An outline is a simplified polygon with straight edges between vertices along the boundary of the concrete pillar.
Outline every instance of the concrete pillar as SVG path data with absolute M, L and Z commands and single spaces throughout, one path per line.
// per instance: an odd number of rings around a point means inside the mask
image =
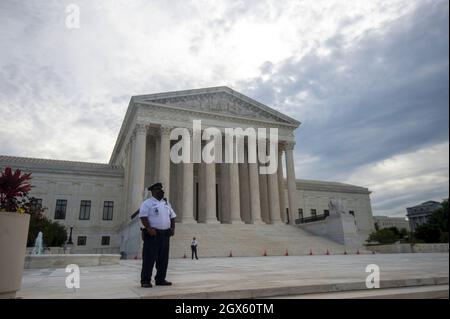
M 290 224 L 295 224 L 295 220 L 294 215 L 297 211 L 297 195 L 296 184 L 295 169 L 294 164 L 293 151 L 295 143 L 285 143 L 286 166 L 287 176 L 288 192 L 289 212 L 289 216 Z

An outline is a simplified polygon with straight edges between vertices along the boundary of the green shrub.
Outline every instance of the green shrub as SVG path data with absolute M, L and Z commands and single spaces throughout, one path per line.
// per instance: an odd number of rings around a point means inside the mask
M 448 198 L 442 202 L 441 207 L 433 212 L 426 223 L 418 226 L 414 234 L 414 237 L 419 240 L 421 240 L 426 243 L 448 243 L 448 225 L 449 221 L 448 216 Z
M 389 228 L 384 228 L 386 229 L 381 229 L 370 234 L 370 235 L 367 241 L 370 242 L 377 242 L 381 244 L 391 244 L 396 242 L 400 240 L 399 234 L 393 230 Z

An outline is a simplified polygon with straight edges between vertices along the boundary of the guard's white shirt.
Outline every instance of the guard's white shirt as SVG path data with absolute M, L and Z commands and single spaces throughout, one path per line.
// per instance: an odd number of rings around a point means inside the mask
M 197 246 L 198 243 L 197 240 L 192 240 L 191 245 L 192 246 Z
M 151 197 L 143 202 L 140 207 L 139 217 L 147 217 L 151 227 L 156 229 L 165 230 L 170 228 L 171 224 L 170 220 L 176 217 L 176 215 L 169 203 L 162 199 L 160 201 L 153 197 Z

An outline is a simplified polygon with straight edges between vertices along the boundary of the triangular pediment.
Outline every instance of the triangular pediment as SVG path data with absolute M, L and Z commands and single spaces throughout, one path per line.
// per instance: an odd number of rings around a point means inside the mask
M 162 104 L 175 107 L 219 114 L 236 116 L 262 120 L 288 124 L 298 125 L 299 122 L 287 116 L 227 87 L 219 87 L 215 88 L 211 88 L 194 90 L 171 92 L 140 96 L 135 97 L 137 101 L 142 102 Z

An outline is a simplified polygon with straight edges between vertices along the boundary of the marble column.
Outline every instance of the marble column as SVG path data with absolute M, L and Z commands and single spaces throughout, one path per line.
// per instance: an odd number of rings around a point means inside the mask
M 250 208 L 250 189 L 248 173 L 248 161 L 247 144 L 244 137 L 240 137 L 244 146 L 244 162 L 238 164 L 239 168 L 239 181 L 240 201 L 241 219 L 243 223 L 251 223 Z
M 229 170 L 230 190 L 229 188 L 230 193 L 230 197 L 231 223 L 236 224 L 242 223 L 240 211 L 240 201 L 239 168 L 238 163 L 234 162 L 229 164 Z
M 290 224 L 295 224 L 295 220 L 294 215 L 297 211 L 297 195 L 296 184 L 295 169 L 294 164 L 293 151 L 295 143 L 291 142 L 285 144 L 286 167 L 287 175 L 288 192 L 289 212 L 289 218 Z
M 177 211 L 175 211 L 177 214 L 176 222 L 183 222 L 183 221 L 185 214 L 185 210 L 183 209 L 183 205 L 184 197 L 183 199 L 184 191 L 183 186 L 184 168 L 184 164 L 182 163 L 177 163 L 176 165 L 175 163 L 176 171 L 176 182 L 174 183 L 171 182 L 172 187 L 171 188 L 176 191 L 172 193 L 176 194 L 175 195 Z M 172 201 L 173 203 L 173 198 Z
M 132 136 L 129 143 L 127 144 L 126 149 L 126 168 L 125 166 L 126 172 L 125 170 L 126 178 L 126 187 L 125 189 L 126 195 L 125 213 L 128 217 L 128 214 L 133 214 L 134 212 L 131 207 L 132 187 L 132 175 L 133 173 L 131 168 L 132 160 L 132 149 L 134 142 L 135 137 Z
M 261 217 L 264 223 L 270 223 L 270 215 L 268 197 L 268 187 L 267 182 L 268 184 L 267 174 L 259 174 L 259 167 L 258 169 L 259 179 L 260 195 Z M 266 166 L 263 164 L 261 164 L 261 166 Z
M 221 213 L 221 223 L 228 223 L 231 221 L 230 210 L 230 193 L 229 178 L 228 165 L 230 164 L 224 163 L 220 163 L 220 199 L 221 207 L 220 205 Z
M 270 216 L 270 220 L 272 224 L 281 223 L 280 212 L 279 194 L 278 181 L 278 174 L 276 170 L 275 173 L 269 174 L 267 176 L 268 180 L 269 206 Z M 267 143 L 269 148 L 270 147 L 269 143 Z M 278 158 L 278 153 L 277 155 L 277 160 Z M 278 164 L 277 167 L 278 169 Z
M 192 162 L 192 138 L 189 143 L 190 153 L 190 158 L 188 163 L 181 163 L 183 169 L 182 188 L 183 186 L 182 193 L 182 222 L 184 224 L 188 224 L 197 223 L 194 216 L 194 207 L 193 203 L 194 199 L 194 165 Z M 192 136 L 192 130 L 189 135 Z
M 198 218 L 197 222 L 200 223 L 205 223 L 207 214 L 206 213 L 206 171 L 205 167 L 206 167 L 204 162 L 202 162 L 197 164 L 198 166 Z
M 162 184 L 164 189 L 165 196 L 169 200 L 170 192 L 170 165 L 171 161 L 170 160 L 170 135 L 171 127 L 160 127 L 160 143 L 159 148 L 160 152 L 159 171 L 159 180 Z
M 154 171 L 153 178 L 154 182 L 161 182 L 159 181 L 160 175 L 160 164 L 159 166 L 160 160 L 160 151 L 161 139 L 159 134 L 159 130 L 155 130 L 155 137 L 154 156 Z
M 216 162 L 210 163 L 205 163 L 204 168 L 205 166 L 205 179 L 206 215 L 206 223 L 220 223 L 217 219 L 216 212 L 216 175 L 215 168 Z
M 278 172 L 277 170 L 278 178 L 279 198 L 281 219 L 285 222 L 287 222 L 286 210 L 285 197 L 285 186 L 283 174 L 282 153 L 283 155 L 283 144 L 279 142 L 278 157 Z
M 132 140 L 134 140 L 133 151 L 132 176 L 132 185 L 131 206 L 132 212 L 135 212 L 140 206 L 142 202 L 145 186 L 144 184 L 145 180 L 145 167 L 146 145 L 146 137 L 147 129 L 145 125 L 137 123 L 133 134 L 134 136 Z
M 251 217 L 253 224 L 262 224 L 263 222 L 261 218 L 261 210 L 260 195 L 259 176 L 258 167 L 258 163 L 248 163 L 249 172 L 250 192 L 250 199 Z

